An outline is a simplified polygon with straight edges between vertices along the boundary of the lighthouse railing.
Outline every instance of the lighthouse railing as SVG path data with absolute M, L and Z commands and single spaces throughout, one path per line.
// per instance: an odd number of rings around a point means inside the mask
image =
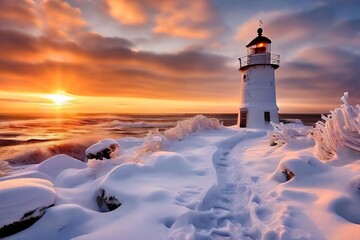
M 279 66 L 280 64 L 280 55 L 278 54 L 266 53 L 262 53 L 260 54 L 253 54 L 245 56 L 246 57 L 239 58 L 240 66 L 240 68 L 250 65 L 267 64 L 275 65 Z

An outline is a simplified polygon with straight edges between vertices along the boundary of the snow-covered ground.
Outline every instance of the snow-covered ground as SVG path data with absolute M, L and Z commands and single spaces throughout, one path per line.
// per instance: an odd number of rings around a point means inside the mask
M 273 133 L 266 130 L 244 129 L 218 126 L 214 120 L 209 121 L 201 117 L 181 124 L 164 134 L 153 132 L 146 138 L 125 138 L 116 140 L 118 147 L 110 160 L 91 160 L 86 164 L 65 155 L 56 156 L 40 164 L 14 168 L 0 179 L 0 200 L 9 203 L 0 207 L 0 211 L 3 225 L 29 211 L 29 202 L 36 208 L 42 207 L 37 202 L 47 207 L 52 204 L 53 191 L 56 196 L 54 206 L 47 208 L 46 213 L 30 227 L 5 239 L 167 239 L 291 239 L 357 239 L 360 234 L 360 153 L 354 149 L 340 146 L 329 161 L 318 160 L 318 146 L 307 128 L 299 124 L 279 126 Z M 111 211 L 98 205 L 110 199 L 118 205 Z M 95 153 L 104 149 L 104 141 L 89 149 L 87 153 Z M 43 201 L 27 193 L 33 190 L 35 194 L 44 194 Z M 6 210 L 10 201 L 12 209 L 11 214 Z

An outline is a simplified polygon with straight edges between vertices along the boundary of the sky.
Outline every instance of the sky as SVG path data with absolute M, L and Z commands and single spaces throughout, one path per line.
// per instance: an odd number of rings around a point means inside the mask
M 347 91 L 353 104 L 360 104 L 360 1 L 345 0 L 333 1 L 306 0 L 302 1 L 270 0 L 249 1 L 245 0 L 67 0 L 0 0 L 0 113 L 48 113 L 61 112 L 78 113 L 82 112 L 105 113 L 212 113 L 237 113 L 240 96 L 240 76 L 238 58 L 246 55 L 246 44 L 256 37 L 260 19 L 263 23 L 263 34 L 272 40 L 272 52 L 281 55 L 280 68 L 276 70 L 276 80 L 277 102 L 281 113 L 301 113 L 328 112 L 341 104 L 340 97 Z

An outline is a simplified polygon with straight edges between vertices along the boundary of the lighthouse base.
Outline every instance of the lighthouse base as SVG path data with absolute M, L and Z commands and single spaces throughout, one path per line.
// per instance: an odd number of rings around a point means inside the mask
M 269 124 L 270 126 L 270 122 L 279 123 L 278 108 L 269 110 L 270 109 L 258 108 L 240 108 L 238 113 L 238 117 L 237 126 L 241 128 L 266 128 Z

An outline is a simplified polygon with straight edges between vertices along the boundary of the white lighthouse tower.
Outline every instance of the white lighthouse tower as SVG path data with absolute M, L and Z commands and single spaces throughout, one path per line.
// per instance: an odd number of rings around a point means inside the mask
M 271 121 L 277 123 L 279 122 L 278 111 L 279 109 L 276 102 L 275 77 L 275 69 L 279 68 L 280 60 L 280 55 L 271 53 L 271 40 L 262 35 L 262 28 L 257 29 L 258 36 L 247 45 L 247 56 L 240 58 L 239 57 L 240 65 L 239 71 L 241 72 L 240 99 L 240 104 L 238 118 L 238 126 L 242 128 L 264 128 Z

